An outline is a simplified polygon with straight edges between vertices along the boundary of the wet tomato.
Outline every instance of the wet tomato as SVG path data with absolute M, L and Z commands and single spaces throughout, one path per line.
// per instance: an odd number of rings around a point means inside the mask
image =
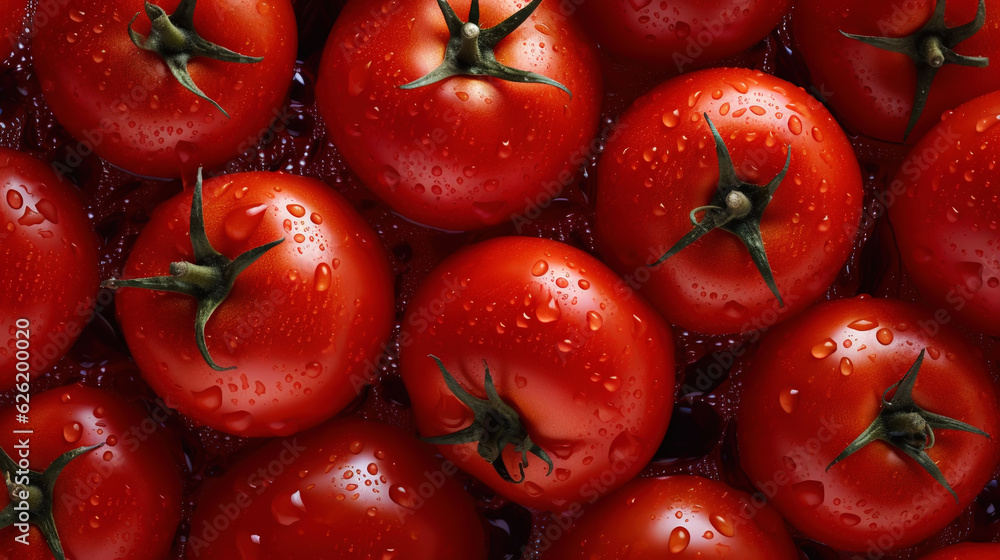
M 484 560 L 486 550 L 483 526 L 470 498 L 452 477 L 456 470 L 454 464 L 442 463 L 431 455 L 430 448 L 396 427 L 354 418 L 336 420 L 305 433 L 273 442 L 242 460 L 200 494 L 185 558 L 309 559 Z
M 317 101 L 332 139 L 353 171 L 397 213 L 423 224 L 450 230 L 469 230 L 506 221 L 536 208 L 538 200 L 548 201 L 574 180 L 596 132 L 603 91 L 595 48 L 574 21 L 561 16 L 556 2 L 489 1 L 476 8 L 484 28 L 463 19 L 470 13 L 470 0 L 435 1 L 431 0 L 389 1 L 380 6 L 362 0 L 347 3 L 326 45 L 317 85 Z M 522 25 L 508 29 L 501 22 L 521 9 L 534 10 Z M 460 50 L 462 28 L 470 30 L 469 47 Z M 446 22 L 441 5 L 454 16 Z M 469 51 L 468 62 L 456 59 Z
M 672 79 L 641 98 L 624 114 L 599 163 L 596 226 L 602 255 L 632 286 L 641 290 L 670 322 L 702 333 L 725 334 L 764 328 L 807 307 L 828 289 L 851 252 L 861 216 L 862 189 L 860 171 L 853 151 L 841 129 L 822 105 L 801 89 L 772 76 L 744 69 L 711 69 Z
M 64 183 L 48 165 L 28 154 L 0 147 L 0 279 L 0 334 L 4 339 L 0 346 L 0 389 L 6 389 L 46 373 L 71 347 L 91 318 L 98 287 L 98 241 L 75 189 Z
M 116 311 L 129 348 L 145 379 L 168 404 L 198 422 L 234 434 L 253 436 L 285 435 L 312 426 L 338 412 L 354 398 L 370 379 L 369 369 L 388 338 L 393 314 L 392 277 L 382 245 L 368 224 L 338 193 L 315 179 L 279 173 L 257 172 L 216 177 L 197 187 L 161 204 L 133 247 L 121 278 L 106 283 L 119 289 Z M 203 215 L 203 226 L 192 231 L 193 216 Z
M 1000 460 L 998 403 L 992 379 L 979 349 L 911 304 L 862 296 L 819 305 L 768 334 L 755 354 L 743 383 L 737 426 L 740 461 L 750 479 L 788 521 L 808 537 L 842 550 L 883 553 L 921 542 L 955 519 L 984 487 Z
M 446 457 L 502 494 L 526 506 L 556 511 L 593 500 L 630 479 L 646 464 L 661 441 L 671 414 L 674 373 L 673 343 L 668 328 L 650 306 L 596 259 L 572 247 L 549 240 L 507 237 L 486 241 L 454 255 L 432 272 L 410 303 L 401 338 L 400 368 L 421 431 Z

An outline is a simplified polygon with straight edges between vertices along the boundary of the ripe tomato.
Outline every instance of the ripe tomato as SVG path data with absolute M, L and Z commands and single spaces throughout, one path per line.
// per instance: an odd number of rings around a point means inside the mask
M 143 3 L 123 0 L 77 0 L 39 25 L 33 43 L 34 62 L 47 104 L 58 120 L 80 142 L 77 151 L 84 155 L 93 151 L 111 163 L 139 175 L 173 178 L 202 166 L 215 167 L 255 146 L 279 111 L 290 85 L 297 44 L 294 14 L 288 0 L 261 2 L 254 0 L 201 0 L 195 9 L 195 0 L 157 0 L 150 15 L 165 10 L 167 14 L 194 12 L 193 21 L 198 33 L 206 40 L 248 56 L 263 57 L 258 63 L 237 63 L 214 59 L 197 52 L 188 64 L 182 59 L 174 66 L 188 69 L 191 81 L 208 98 L 201 98 L 174 77 L 164 58 L 133 43 L 129 29 L 147 38 L 152 27 L 149 14 L 140 14 Z
M 195 318 L 200 301 L 185 294 L 124 288 L 117 294 L 117 312 L 128 346 L 145 379 L 168 404 L 196 421 L 230 433 L 252 436 L 286 435 L 316 424 L 344 408 L 367 382 L 372 364 L 389 334 L 394 312 L 393 279 L 383 250 L 373 230 L 342 197 L 326 185 L 314 179 L 279 173 L 258 172 L 215 177 L 204 184 L 204 219 L 208 240 L 218 252 L 233 258 L 267 242 L 284 239 L 241 273 L 204 328 L 208 356 L 224 371 L 211 368 L 196 344 Z M 189 190 L 162 204 L 136 242 L 124 270 L 124 278 L 138 279 L 165 275 L 173 262 L 195 261 L 189 231 L 193 194 Z
M 672 476 L 667 477 L 635 480 L 586 511 L 569 533 L 556 540 L 550 552 L 541 556 L 545 560 L 618 560 L 624 558 L 643 560 L 666 558 L 681 560 L 708 558 L 751 560 L 796 560 L 800 557 L 780 516 L 771 507 L 749 510 L 750 497 L 720 482 L 696 476 Z
M 967 325 L 993 336 L 1000 336 L 1000 233 L 997 229 L 1000 222 L 1000 178 L 992 148 L 1000 138 L 1000 127 L 995 127 L 1000 113 L 1000 94 L 992 93 L 963 105 L 947 117 L 915 146 L 900 168 L 889 190 L 895 203 L 890 206 L 890 218 L 905 266 L 922 295 L 938 309 L 938 321 L 947 322 L 954 315 Z
M 0 508 L 9 507 L 11 489 L 16 487 L 14 507 L 23 509 L 21 490 L 28 492 L 32 519 L 26 534 L 16 525 L 0 529 L 0 557 L 27 560 L 48 560 L 54 558 L 38 525 L 40 518 L 53 519 L 58 535 L 53 542 L 60 542 L 67 557 L 79 560 L 113 558 L 124 560 L 144 560 L 167 557 L 181 514 L 181 481 L 177 467 L 180 450 L 161 435 L 159 425 L 119 397 L 102 390 L 76 385 L 52 390 L 31 396 L 27 424 L 16 423 L 16 410 L 9 408 L 0 413 L 0 447 L 16 463 L 25 462 L 10 472 L 6 463 L 2 468 L 8 491 L 0 493 Z M 54 463 L 66 453 L 96 445 L 102 446 L 72 458 L 61 471 Z M 51 495 L 45 485 L 55 477 Z M 28 474 L 28 470 L 43 474 L 48 478 Z M 28 435 L 13 430 L 32 430 Z
M 26 4 L 26 0 L 0 0 L 0 13 L 5 14 L 4 19 L 0 24 L 0 64 L 4 64 L 13 53 L 18 42 L 20 33 L 24 26 L 24 21 Z
M 1000 544 L 992 543 L 964 543 L 951 546 L 922 557 L 921 560 L 993 560 L 1000 557 Z
M 670 322 L 700 332 L 714 334 L 742 332 L 765 327 L 810 305 L 830 286 L 852 249 L 860 219 L 862 194 L 860 170 L 850 145 L 831 115 L 803 90 L 772 76 L 743 69 L 711 69 L 672 79 L 638 100 L 622 118 L 599 163 L 596 226 L 601 255 L 634 287 L 641 290 Z M 688 236 L 707 228 L 692 227 L 692 218 L 704 225 L 719 216 L 732 217 L 725 231 L 713 231 L 676 253 Z M 727 200 L 736 190 L 750 208 L 743 218 Z M 762 264 L 750 255 L 751 235 L 763 246 Z M 719 160 L 720 140 L 732 163 Z M 721 135 L 715 140 L 706 115 Z M 767 274 L 773 274 L 774 285 L 768 286 Z
M 467 230 L 500 223 L 533 209 L 539 195 L 554 195 L 573 182 L 596 132 L 603 90 L 595 47 L 573 21 L 560 15 L 557 2 L 542 2 L 526 22 L 495 46 L 495 57 L 502 65 L 534 72 L 562 84 L 573 96 L 549 84 L 512 82 L 490 77 L 456 76 L 414 89 L 400 89 L 426 75 L 440 65 L 451 36 L 440 5 L 432 0 L 390 1 L 379 7 L 365 0 L 354 0 L 346 5 L 326 45 L 317 85 L 317 102 L 332 139 L 353 171 L 398 214 L 423 224 L 451 230 Z M 525 5 L 518 0 L 496 0 L 481 4 L 482 26 L 495 26 Z M 470 11 L 470 0 L 449 0 L 463 22 Z
M 580 15 L 601 46 L 618 56 L 653 64 L 673 64 L 679 73 L 737 54 L 758 42 L 774 29 L 791 7 L 791 0 L 687 0 L 668 3 L 649 0 L 606 0 L 595 2 L 579 2 Z
M 919 140 L 939 119 L 944 112 L 978 96 L 1000 89 L 1000 74 L 993 67 L 971 66 L 956 63 L 955 53 L 969 57 L 987 57 L 992 66 L 1000 62 L 1000 10 L 991 5 L 985 12 L 984 26 L 974 26 L 981 0 L 916 0 L 908 2 L 873 2 L 869 0 L 846 0 L 837 2 L 799 2 L 793 11 L 792 26 L 793 45 L 810 70 L 812 83 L 826 94 L 827 100 L 845 128 L 878 139 L 895 142 Z M 939 70 L 926 62 L 930 56 L 917 41 L 927 41 L 931 36 L 953 46 Z M 918 50 L 908 53 L 887 50 L 844 35 L 844 33 L 873 37 L 897 38 L 891 46 L 897 49 L 905 44 Z M 919 95 L 918 80 L 929 94 Z M 936 6 L 943 9 L 943 18 L 935 13 Z M 935 29 L 924 29 L 930 21 Z M 918 99 L 926 99 L 922 109 Z M 899 38 L 912 38 L 909 44 Z M 918 65 L 911 55 L 922 61 Z
M 433 272 L 411 300 L 401 336 L 400 370 L 423 436 L 481 431 L 474 443 L 438 446 L 444 456 L 503 495 L 525 506 L 558 511 L 591 500 L 627 482 L 649 461 L 664 436 L 672 407 L 674 356 L 670 331 L 655 312 L 596 259 L 572 247 L 548 240 L 509 237 L 489 240 L 452 256 Z M 488 367 L 497 396 L 488 407 L 477 401 L 475 415 L 469 407 L 470 400 L 490 395 L 485 378 Z M 447 370 L 458 384 L 450 387 L 441 369 Z M 522 450 L 528 465 L 521 471 Z
M 851 552 L 876 549 L 881 553 L 911 545 L 939 531 L 965 509 L 989 480 L 1000 459 L 998 401 L 985 360 L 979 350 L 908 303 L 862 297 L 822 304 L 769 334 L 759 348 L 744 379 L 737 424 L 740 463 L 757 487 L 805 536 Z M 942 417 L 958 420 L 991 436 L 940 426 Z M 884 439 L 867 443 L 859 436 L 880 425 Z M 922 409 L 940 417 L 916 413 Z M 936 481 L 933 472 L 939 469 L 941 478 Z
M 0 344 L 0 391 L 43 374 L 67 352 L 91 318 L 98 285 L 98 241 L 75 190 L 61 182 L 49 166 L 29 155 L 0 147 L 0 245 L 3 249 L 0 271 L 0 334 L 4 338 Z
M 352 418 L 336 420 L 298 436 L 274 442 L 250 455 L 209 486 L 199 499 L 187 545 L 186 558 L 344 559 L 349 558 L 408 560 L 481 560 L 485 558 L 485 534 L 471 499 L 451 476 L 457 471 L 453 463 L 441 463 L 429 453 L 430 449 L 396 427 Z

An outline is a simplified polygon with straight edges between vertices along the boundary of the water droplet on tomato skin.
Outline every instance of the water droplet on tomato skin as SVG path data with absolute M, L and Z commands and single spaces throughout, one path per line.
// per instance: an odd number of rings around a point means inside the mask
M 782 409 L 788 414 L 792 414 L 796 408 L 799 400 L 799 391 L 792 388 L 787 388 L 779 391 L 779 403 Z
M 332 278 L 332 271 L 329 265 L 325 263 L 320 263 L 316 268 L 314 275 L 314 290 L 318 292 L 324 292 L 328 290 L 331 284 Z
M 880 328 L 876 334 L 876 338 L 879 343 L 883 345 L 888 345 L 893 342 L 894 337 L 893 332 L 886 328 Z
M 853 373 L 853 364 L 851 360 L 846 357 L 842 357 L 840 364 L 840 370 L 842 375 L 847 376 Z
M 234 433 L 241 433 L 246 431 L 253 424 L 254 418 L 249 412 L 243 411 L 237 411 L 222 415 L 222 420 L 225 427 L 230 431 Z
M 800 482 L 793 485 L 791 489 L 797 500 L 804 506 L 810 508 L 816 508 L 824 502 L 825 496 L 825 488 L 822 482 L 809 480 L 809 481 Z
M 831 355 L 837 350 L 837 346 L 836 342 L 829 338 L 824 341 L 814 346 L 811 351 L 812 356 L 817 359 L 823 359 Z
M 218 386 L 212 386 L 199 392 L 192 392 L 195 406 L 200 409 L 206 411 L 211 411 L 218 410 L 222 404 L 223 394 L 222 389 Z
M 690 541 L 690 533 L 683 527 L 675 527 L 671 532 L 668 538 L 668 549 L 673 554 L 680 554 L 687 548 Z
M 721 534 L 727 537 L 731 537 L 735 536 L 736 531 L 733 525 L 724 517 L 720 515 L 711 515 L 709 518 L 711 525 Z
M 224 221 L 224 230 L 226 234 L 232 241 L 238 242 L 247 241 L 259 226 L 266 214 L 265 213 L 269 205 L 267 204 L 261 204 L 259 205 L 251 205 L 235 209 L 228 214 Z
M 82 425 L 78 422 L 73 422 L 64 426 L 63 433 L 64 440 L 68 443 L 75 443 L 80 440 L 82 433 Z
M 415 510 L 419 508 L 421 504 L 421 499 L 416 492 L 409 490 L 402 486 L 394 485 L 389 488 L 389 498 L 395 503 L 407 509 Z
M 548 265 L 547 261 L 543 260 L 538 260 L 532 267 L 531 272 L 533 276 L 539 277 L 545 274 L 548 270 Z

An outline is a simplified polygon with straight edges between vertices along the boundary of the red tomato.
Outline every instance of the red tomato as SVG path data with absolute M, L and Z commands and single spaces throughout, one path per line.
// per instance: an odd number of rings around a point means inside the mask
M 846 36 L 842 32 L 858 35 L 899 38 L 909 36 L 927 38 L 921 30 L 932 18 L 937 4 L 944 4 L 944 24 L 948 27 L 959 27 L 974 21 L 980 0 L 916 0 L 904 3 L 863 0 L 845 0 L 836 2 L 799 2 L 793 11 L 792 24 L 793 45 L 810 70 L 812 83 L 821 91 L 845 128 L 878 139 L 896 142 L 903 141 L 912 116 L 917 95 L 918 68 L 931 69 L 926 63 L 917 64 L 907 54 L 885 50 Z M 954 52 L 964 56 L 990 58 L 991 67 L 985 68 L 946 63 L 938 70 L 931 81 L 926 103 L 908 138 L 911 143 L 919 140 L 940 118 L 943 113 L 978 96 L 1000 89 L 1000 73 L 992 66 L 1000 62 L 1000 11 L 992 4 L 985 12 L 985 25 L 972 36 L 954 45 Z M 947 34 L 931 33 L 941 38 Z
M 18 43 L 20 33 L 24 26 L 24 20 L 26 4 L 26 0 L 0 0 L 0 13 L 4 14 L 4 18 L 0 25 L 0 64 L 6 63 L 8 59 L 13 53 Z
M 244 459 L 208 488 L 197 502 L 185 558 L 245 558 L 339 560 L 350 558 L 406 560 L 485 560 L 484 529 L 471 499 L 451 476 L 458 470 L 450 462 L 442 464 L 429 453 L 429 448 L 397 428 L 354 418 L 337 420 L 293 438 L 273 442 Z
M 714 334 L 742 332 L 766 327 L 808 306 L 827 290 L 851 252 L 860 219 L 862 198 L 861 177 L 856 158 L 841 129 L 825 109 L 801 89 L 772 76 L 743 69 L 712 69 L 674 78 L 637 101 L 622 118 L 599 163 L 596 226 L 601 255 L 634 287 L 641 290 L 670 322 L 700 332 Z M 746 219 L 734 218 L 732 223 L 758 230 L 781 302 L 777 300 L 742 240 L 726 231 L 712 231 L 658 265 L 654 264 L 693 230 L 690 212 L 705 224 L 710 213 L 702 211 L 718 197 L 732 192 L 730 184 L 720 185 L 720 163 L 706 113 L 718 131 L 733 164 L 725 166 L 754 198 L 767 196 L 763 186 L 781 179 L 769 204 L 750 201 L 751 213 Z
M 964 510 L 989 480 L 1000 459 L 998 407 L 995 390 L 983 356 L 977 348 L 907 303 L 862 297 L 820 305 L 768 335 L 759 348 L 744 379 L 736 425 L 741 463 L 751 480 L 788 521 L 808 537 L 841 549 L 860 552 L 874 548 L 881 554 L 919 542 L 942 529 Z M 885 400 L 895 402 L 910 392 L 896 388 L 905 375 L 916 382 L 911 394 L 913 405 L 886 416 L 887 440 L 867 443 L 845 458 L 845 451 L 876 421 Z M 991 436 L 932 426 L 913 416 L 915 407 L 968 424 Z M 940 472 L 945 485 L 938 481 L 906 450 L 906 446 Z
M 522 505 L 556 511 L 593 500 L 630 479 L 647 463 L 663 439 L 672 409 L 674 357 L 671 333 L 656 313 L 599 261 L 572 247 L 548 240 L 509 237 L 489 240 L 454 255 L 433 272 L 411 301 L 401 336 L 400 370 L 412 403 L 419 429 L 424 436 L 438 436 L 481 426 L 489 433 L 512 482 L 504 479 L 474 444 L 439 445 L 440 453 L 497 491 Z M 487 394 L 484 369 L 489 368 L 499 400 L 488 420 L 477 417 L 449 386 L 432 355 L 438 358 L 463 390 L 481 400 Z M 518 464 L 521 459 L 520 444 L 530 456 L 522 477 Z M 494 430 L 498 417 L 512 425 Z M 502 442 L 519 434 L 509 447 Z
M 228 296 L 209 319 L 205 332 L 208 352 L 220 367 L 236 367 L 222 372 L 210 368 L 196 346 L 194 324 L 198 301 L 188 295 L 123 287 L 117 296 L 117 315 L 133 358 L 154 390 L 172 406 L 198 422 L 230 433 L 252 436 L 286 435 L 316 424 L 344 408 L 368 381 L 371 365 L 388 339 L 394 312 L 392 274 L 377 236 L 359 214 L 334 190 L 314 179 L 278 173 L 258 172 L 217 177 L 204 183 L 204 216 L 208 238 L 214 248 L 230 258 L 275 240 L 285 240 L 239 274 Z M 194 261 L 189 229 L 193 192 L 185 192 L 162 204 L 137 240 L 124 270 L 124 279 L 165 276 L 172 262 Z
M 121 0 L 79 0 L 47 18 L 46 26 L 39 24 L 33 43 L 35 65 L 46 101 L 59 122 L 80 141 L 77 151 L 85 155 L 92 151 L 117 166 L 140 175 L 177 178 L 184 171 L 219 166 L 256 145 L 280 111 L 290 85 L 297 44 L 294 13 L 288 0 L 261 2 L 257 0 L 201 0 L 194 11 L 194 26 L 204 39 L 248 56 L 264 57 L 259 63 L 237 64 L 195 55 L 187 65 L 193 84 L 223 108 L 229 117 L 211 102 L 188 90 L 173 76 L 163 58 L 134 44 L 128 33 L 130 27 L 146 38 L 152 26 L 141 2 Z M 182 0 L 157 0 L 156 5 L 172 15 Z
M 993 336 L 1000 336 L 1000 233 L 997 228 L 1000 221 L 1000 176 L 991 147 L 1000 139 L 1000 127 L 995 127 L 1000 109 L 1000 94 L 992 93 L 961 106 L 930 132 L 913 149 L 900 168 L 887 194 L 893 196 L 890 217 L 903 262 L 922 295 L 937 308 L 938 320 L 947 323 L 953 315 L 969 326 Z
M 750 496 L 716 481 L 695 476 L 670 476 L 670 477 L 635 480 L 586 511 L 569 532 L 554 542 L 550 552 L 541 556 L 546 560 L 651 560 L 665 558 L 688 560 L 707 558 L 750 560 L 798 560 L 798 553 L 780 516 L 769 507 L 755 510 L 749 510 Z
M 528 20 L 495 46 L 495 58 L 504 65 L 533 72 L 559 82 L 572 92 L 572 97 L 552 85 L 516 83 L 493 78 L 457 76 L 412 90 L 399 89 L 433 71 L 442 61 L 450 36 L 440 5 L 432 0 L 388 1 L 379 9 L 366 0 L 354 0 L 345 6 L 326 45 L 317 85 L 317 100 L 332 139 L 353 171 L 396 212 L 419 223 L 451 230 L 467 230 L 500 223 L 535 209 L 537 200 L 548 200 L 574 181 L 596 132 L 603 90 L 595 47 L 573 21 L 560 15 L 557 1 L 542 2 Z M 500 0 L 481 3 L 482 26 L 494 26 L 525 5 L 519 0 Z M 449 1 L 463 22 L 470 10 L 470 0 Z
M 0 271 L 0 334 L 4 338 L 0 344 L 0 391 L 43 374 L 68 351 L 91 318 L 98 285 L 98 241 L 75 190 L 62 182 L 48 165 L 26 154 L 0 147 L 0 245 L 3 249 Z
M 943 549 L 922 557 L 921 560 L 994 560 L 1000 556 L 1000 544 L 992 543 L 963 543 Z
M 615 55 L 652 64 L 673 64 L 679 73 L 737 54 L 758 42 L 774 29 L 791 7 L 791 0 L 689 0 L 670 2 L 647 0 L 605 0 L 594 2 L 579 2 L 580 14 L 600 45 Z
M 143 560 L 167 557 L 181 514 L 181 481 L 177 467 L 178 447 L 168 444 L 159 431 L 160 426 L 117 396 L 101 390 L 76 385 L 50 390 L 16 402 L 29 404 L 29 422 L 23 425 L 15 421 L 15 409 L 9 408 L 0 413 L 0 446 L 16 462 L 25 461 L 32 472 L 58 474 L 51 495 L 32 485 L 31 496 L 46 496 L 65 556 L 78 560 L 106 559 Z M 15 525 L 0 529 L 0 557 L 24 560 L 49 560 L 53 557 L 38 526 L 33 520 L 27 533 L 22 533 Z M 4 469 L 9 491 L 0 493 L 0 508 L 8 507 L 10 486 L 26 483 L 30 476 L 21 464 L 13 474 Z M 50 465 L 65 453 L 99 444 L 103 446 L 73 458 L 60 472 L 49 470 Z M 42 516 L 47 508 L 35 503 L 30 512 Z M 14 433 L 14 430 L 33 430 L 30 434 Z

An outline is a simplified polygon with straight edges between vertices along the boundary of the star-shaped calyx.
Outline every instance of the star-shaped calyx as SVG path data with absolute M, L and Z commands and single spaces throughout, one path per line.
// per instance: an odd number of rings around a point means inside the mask
M 542 0 L 535 0 L 496 26 L 485 29 L 480 28 L 479 23 L 480 16 L 478 0 L 473 0 L 470 8 L 469 21 L 464 23 L 446 0 L 437 0 L 446 20 L 450 35 L 443 62 L 439 66 L 424 77 L 399 87 L 403 89 L 411 89 L 432 84 L 450 77 L 459 75 L 478 76 L 488 76 L 512 82 L 547 84 L 561 89 L 572 97 L 570 90 L 559 82 L 533 72 L 508 67 L 498 62 L 494 54 L 494 47 L 521 25 L 537 8 Z
M 195 262 L 175 262 L 170 265 L 170 276 L 165 276 L 137 279 L 110 279 L 103 282 L 101 286 L 112 289 L 125 288 L 140 288 L 186 294 L 198 300 L 195 322 L 196 343 L 202 356 L 208 365 L 218 371 L 232 370 L 236 367 L 221 367 L 210 357 L 205 338 L 205 327 L 212 314 L 228 296 L 238 276 L 268 251 L 283 242 L 284 238 L 250 250 L 231 260 L 214 249 L 208 239 L 203 216 L 202 187 L 202 171 L 200 168 L 193 194 L 190 219 L 190 238 L 194 250 Z
M 958 497 L 935 463 L 925 451 L 935 445 L 934 429 L 947 429 L 967 432 L 990 438 L 989 434 L 972 426 L 957 420 L 926 411 L 914 402 L 912 392 L 926 351 L 922 349 L 917 359 L 899 383 L 890 386 L 883 394 L 881 411 L 869 427 L 863 432 L 838 456 L 826 467 L 827 471 L 835 465 L 876 440 L 885 442 L 906 454 L 914 460 L 940 484 L 950 492 L 957 503 Z M 896 392 L 889 401 L 885 398 L 894 388 Z
M 14 509 L 16 505 L 27 502 L 28 522 L 36 526 L 42 534 L 55 560 L 65 560 L 65 554 L 54 519 L 54 506 L 55 486 L 59 476 L 65 467 L 76 458 L 104 445 L 101 443 L 93 446 L 79 448 L 66 452 L 55 459 L 43 472 L 29 471 L 25 474 L 4 450 L 0 447 L 0 465 L 10 502 L 0 513 L 0 529 L 8 527 L 21 521 L 18 511 Z M 28 484 L 18 484 L 26 476 Z
M 193 19 L 197 0 L 182 0 L 173 14 L 169 15 L 160 7 L 147 1 L 145 5 L 145 11 L 151 22 L 151 31 L 149 37 L 143 37 L 131 27 L 140 14 L 136 13 L 128 25 L 128 33 L 133 43 L 141 49 L 153 52 L 162 57 L 174 77 L 186 88 L 199 97 L 211 103 L 228 118 L 229 114 L 215 101 L 207 96 L 194 82 L 188 71 L 188 62 L 194 57 L 204 57 L 221 61 L 239 63 L 256 63 L 262 61 L 264 57 L 251 57 L 240 54 L 203 39 L 195 30 Z
M 719 179 L 716 192 L 709 205 L 693 209 L 689 215 L 694 228 L 678 241 L 657 261 L 649 267 L 658 266 L 705 235 L 717 228 L 739 237 L 748 250 L 752 259 L 765 282 L 783 308 L 784 303 L 776 284 L 773 273 L 768 261 L 761 233 L 761 222 L 763 214 L 788 171 L 791 159 L 791 149 L 789 145 L 784 169 L 765 186 L 750 184 L 739 179 L 727 147 L 708 115 L 703 113 L 714 138 L 719 168 Z
M 524 468 L 528 463 L 528 453 L 533 454 L 548 464 L 547 476 L 552 473 L 554 465 L 547 453 L 531 440 L 517 412 L 500 398 L 496 390 L 488 365 L 484 362 L 485 371 L 484 388 L 488 399 L 477 398 L 464 389 L 447 370 L 439 358 L 431 355 L 445 379 L 446 384 L 453 394 L 473 412 L 474 418 L 471 425 L 455 433 L 423 438 L 428 443 L 443 445 L 453 445 L 478 442 L 478 452 L 483 459 L 492 464 L 498 475 L 506 481 L 519 484 L 525 480 Z M 518 479 L 512 478 L 503 459 L 503 450 L 511 444 L 521 456 L 518 466 L 520 474 Z
M 917 70 L 917 81 L 916 92 L 910 117 L 904 136 L 904 141 L 908 138 L 921 115 L 926 103 L 932 83 L 938 70 L 945 64 L 954 64 L 980 68 L 988 66 L 989 62 L 988 58 L 961 55 L 952 50 L 959 44 L 975 35 L 985 24 L 985 0 L 980 0 L 976 16 L 973 21 L 954 28 L 947 27 L 944 20 L 946 0 L 937 0 L 934 12 L 930 19 L 920 30 L 906 37 L 887 37 L 867 36 L 841 32 L 845 36 L 884 50 L 908 55 L 914 62 Z

